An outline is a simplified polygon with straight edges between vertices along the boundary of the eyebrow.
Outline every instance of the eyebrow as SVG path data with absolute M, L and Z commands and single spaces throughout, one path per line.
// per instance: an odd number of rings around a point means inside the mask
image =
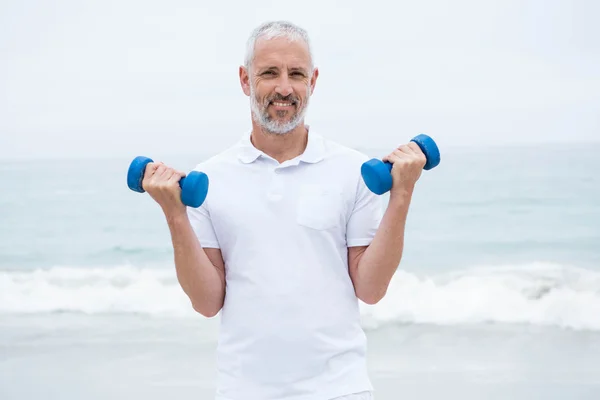
M 279 67 L 273 66 L 269 66 L 271 67 L 267 67 L 259 68 L 258 70 L 260 73 L 268 71 L 275 70 L 279 71 Z M 307 74 L 308 73 L 306 69 L 302 67 L 293 67 L 289 69 L 291 73 L 292 72 L 301 72 L 305 74 Z
M 296 72 L 301 72 L 306 74 L 307 72 L 308 71 L 304 68 L 300 67 L 294 67 L 289 69 L 291 70 L 289 71 Z

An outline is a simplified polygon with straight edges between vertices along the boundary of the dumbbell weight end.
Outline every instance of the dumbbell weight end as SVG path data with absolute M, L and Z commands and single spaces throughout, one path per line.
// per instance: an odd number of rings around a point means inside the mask
M 393 165 L 388 162 L 384 162 L 378 159 L 374 158 L 362 164 L 361 169 L 361 174 L 366 185 L 373 193 L 380 195 L 389 191 L 392 187 L 392 181 L 391 170 Z M 417 144 L 426 156 L 427 161 L 423 169 L 429 170 L 435 167 L 439 164 L 441 159 L 439 149 L 432 138 L 421 133 L 410 140 Z
M 185 177 L 183 177 L 178 181 L 181 188 L 181 199 L 183 204 L 187 206 L 197 208 L 205 201 L 208 191 L 209 182 L 208 177 L 205 173 L 197 171 L 192 171 Z M 144 193 L 145 191 L 142 186 L 142 182 L 144 177 L 145 169 L 148 163 L 153 162 L 150 158 L 142 156 L 137 156 L 131 163 L 128 170 L 127 179 L 127 186 L 133 191 L 140 193 Z

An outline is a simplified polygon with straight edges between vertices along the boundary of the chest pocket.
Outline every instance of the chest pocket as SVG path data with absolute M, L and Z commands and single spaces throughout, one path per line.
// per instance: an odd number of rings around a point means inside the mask
M 343 223 L 343 213 L 344 203 L 343 194 L 339 188 L 327 188 L 322 186 L 303 185 L 299 189 L 296 211 L 296 222 L 303 226 L 318 230 L 324 230 L 336 228 Z

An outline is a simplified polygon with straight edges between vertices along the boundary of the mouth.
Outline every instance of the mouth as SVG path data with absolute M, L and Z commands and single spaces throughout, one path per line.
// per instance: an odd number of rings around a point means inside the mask
M 288 109 L 296 106 L 296 102 L 294 101 L 271 101 L 269 105 L 270 106 L 276 109 Z

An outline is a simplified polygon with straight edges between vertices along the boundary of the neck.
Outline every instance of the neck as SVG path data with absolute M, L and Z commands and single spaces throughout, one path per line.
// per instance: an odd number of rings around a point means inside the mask
M 278 161 L 280 163 L 294 158 L 303 153 L 306 148 L 308 137 L 308 129 L 303 123 L 299 125 L 293 130 L 285 134 L 276 134 L 266 131 L 260 126 L 253 121 L 253 127 L 251 135 L 251 141 L 254 147 Z

